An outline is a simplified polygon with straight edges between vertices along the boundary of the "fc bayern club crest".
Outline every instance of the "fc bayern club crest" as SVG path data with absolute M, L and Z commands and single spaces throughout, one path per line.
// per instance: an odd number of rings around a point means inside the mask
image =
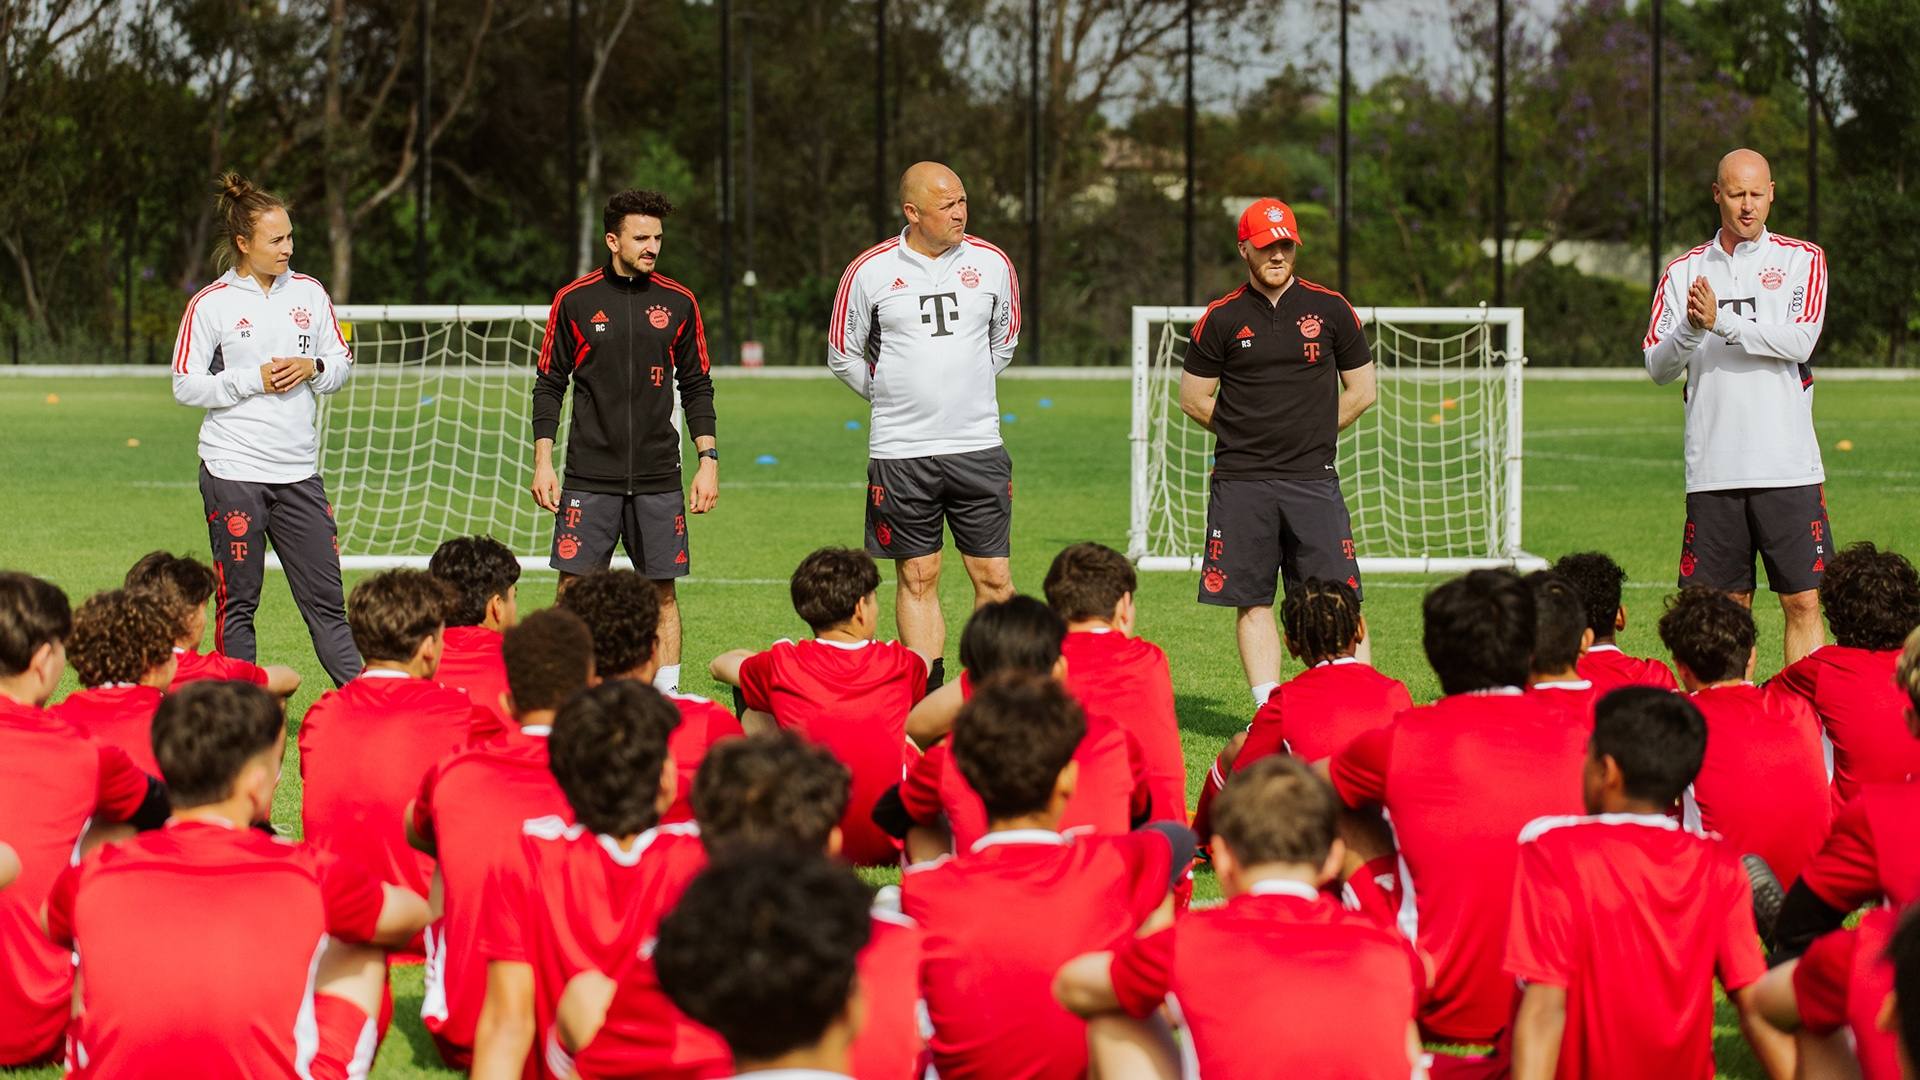
M 250 527 L 250 515 L 240 511 L 234 511 L 227 515 L 225 521 L 226 529 L 232 537 L 245 537 Z
M 981 278 L 978 270 L 970 266 L 961 269 L 959 276 L 963 285 L 970 289 L 977 288 L 980 283 Z
M 1298 327 L 1303 336 L 1309 339 L 1317 338 L 1321 331 L 1322 323 L 1317 315 L 1309 314 L 1301 318 L 1298 322 Z
M 569 534 L 562 534 L 556 545 L 556 552 L 562 560 L 571 560 L 577 555 L 579 546 L 576 538 Z
M 1218 594 L 1224 587 L 1226 575 L 1217 569 L 1209 569 L 1204 572 L 1202 580 L 1203 587 L 1210 593 Z
M 1762 271 L 1760 275 L 1760 282 L 1765 289 L 1772 290 L 1778 290 L 1784 283 L 1784 272 L 1774 268 L 1769 268 Z
M 291 316 L 296 326 L 302 330 L 310 329 L 311 323 L 311 314 L 304 308 L 297 307 L 291 310 Z

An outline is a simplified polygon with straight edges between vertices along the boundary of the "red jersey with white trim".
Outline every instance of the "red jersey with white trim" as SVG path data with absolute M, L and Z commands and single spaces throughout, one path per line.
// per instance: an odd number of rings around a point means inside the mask
M 915 1080 L 925 1045 L 919 1027 L 920 973 L 924 950 L 925 932 L 909 917 L 876 907 L 872 913 L 872 937 L 858 957 L 858 973 L 867 1007 L 866 1019 L 851 1048 L 849 1072 L 857 1080 Z
M 188 683 L 201 680 L 240 681 L 263 687 L 268 684 L 269 678 L 264 668 L 250 662 L 215 653 L 202 654 L 196 651 L 175 647 L 174 652 L 177 662 L 176 672 L 168 692 L 175 692 Z
M 122 750 L 88 739 L 80 730 L 47 712 L 0 695 L 0 838 L 15 849 L 22 867 L 18 877 L 0 896 L 0 1030 L 0 1065 L 25 1063 L 53 1049 L 67 1026 L 73 979 L 71 951 L 51 944 L 41 929 L 40 910 L 56 880 L 72 859 L 78 838 L 91 818 L 119 822 L 133 815 L 145 799 L 149 779 Z
M 1670 668 L 1662 661 L 1628 656 L 1614 644 L 1593 645 L 1577 660 L 1576 671 L 1579 678 L 1590 681 L 1602 697 L 1613 689 L 1628 686 L 1644 686 L 1678 691 L 1679 685 Z
M 1165 1001 L 1187 1034 L 1182 1046 L 1190 1076 L 1247 1077 L 1271 1075 L 1279 1062 L 1293 1075 L 1375 1080 L 1405 1080 L 1412 1072 L 1407 1036 L 1425 983 L 1425 968 L 1405 939 L 1300 882 L 1265 880 L 1219 907 L 1188 912 L 1168 928 L 1147 937 L 1126 940 L 1115 950 L 1110 972 L 1116 994 L 1128 1015 L 1144 1018 Z
M 852 771 L 851 797 L 840 826 L 844 837 L 843 857 L 859 866 L 897 862 L 900 844 L 873 823 L 871 813 L 877 799 L 900 780 L 915 755 L 905 736 L 907 712 L 926 694 L 927 664 L 917 653 L 896 642 L 838 643 L 814 639 L 798 642 L 782 639 L 766 651 L 744 659 L 738 672 L 745 706 L 773 714 L 779 726 L 828 749 Z
M 475 706 L 490 713 L 501 731 L 515 725 L 500 699 L 509 689 L 501 653 L 503 634 L 480 626 L 450 626 L 445 629 L 442 654 L 433 681 L 466 694 Z
M 1662 815 L 1611 814 L 1537 820 L 1522 831 L 1503 970 L 1519 979 L 1566 989 L 1566 1021 L 1556 1076 L 1569 1080 L 1656 1076 L 1710 1080 L 1714 1077 L 1712 980 L 1717 977 L 1729 992 L 1756 982 L 1767 970 L 1753 919 L 1751 890 L 1735 849 L 1686 830 Z
M 678 784 L 675 802 L 663 817 L 664 822 L 692 821 L 693 817 L 690 799 L 696 774 L 709 748 L 725 738 L 744 736 L 744 731 L 739 721 L 729 709 L 702 696 L 667 693 L 667 697 L 679 710 L 682 720 L 669 737 L 669 750 L 675 762 Z
M 175 819 L 166 827 L 102 849 L 62 874 L 47 902 L 48 935 L 79 954 L 83 1012 L 75 1023 L 69 1048 L 71 1077 L 241 1079 L 305 1076 L 319 1042 L 313 1007 L 314 975 L 328 934 L 363 943 L 373 936 L 384 900 L 381 884 L 362 869 L 321 850 L 222 822 Z
M 828 363 L 835 375 L 872 404 L 869 456 L 880 460 L 969 453 L 1001 446 L 995 377 L 1011 363 L 1020 330 L 1019 285 L 1010 257 L 994 245 L 970 234 L 937 257 L 929 258 L 913 250 L 903 233 L 870 249 L 850 263 L 840 282 L 828 330 Z
M 436 844 L 442 884 L 442 915 L 425 930 L 426 970 L 422 1017 L 426 1027 L 457 1047 L 471 1048 L 486 989 L 486 959 L 476 951 L 482 912 L 492 902 L 485 888 L 493 876 L 522 870 L 521 826 L 526 820 L 551 816 L 570 824 L 573 813 L 548 766 L 546 728 L 528 730 L 516 727 L 494 742 L 457 752 L 432 765 L 421 780 L 413 814 L 414 832 Z
M 1593 729 L 1597 704 L 1604 693 L 1587 679 L 1538 683 L 1528 688 L 1527 694 L 1562 716 L 1568 723 L 1580 728 L 1584 733 L 1590 735 Z
M 1168 895 L 1173 853 L 1163 833 L 1144 831 L 1120 836 L 1071 838 L 1039 829 L 988 834 L 960 855 L 908 868 L 902 883 L 904 913 L 919 922 L 926 934 L 921 986 L 934 1034 L 929 1043 L 942 1080 L 1073 1080 L 1087 1070 L 1086 1024 L 1054 1001 L 1050 985 L 1061 964 L 1083 953 L 1112 948 L 1129 937 Z
M 177 404 L 207 409 L 199 434 L 199 457 L 213 476 L 226 480 L 273 484 L 298 483 L 318 473 L 318 443 L 315 425 L 319 395 L 332 395 L 347 383 L 353 361 L 325 287 L 313 277 L 289 271 L 276 276 L 264 292 L 255 277 L 229 270 L 193 297 L 185 308 L 174 354 L 172 388 Z M 307 357 L 319 361 L 315 377 L 285 392 L 270 392 L 264 385 L 260 368 L 277 357 Z
M 1897 1037 L 1879 1030 L 1877 1018 L 1888 995 L 1893 991 L 1894 967 L 1885 955 L 1898 923 L 1898 913 L 1885 907 L 1866 912 L 1855 928 L 1836 930 L 1817 939 L 1799 960 L 1791 979 L 1802 1024 L 1811 1035 L 1824 1038 L 1843 1027 L 1848 1027 L 1863 1080 L 1901 1080 Z
M 636 1014 L 622 1004 L 636 975 L 652 976 L 633 969 L 649 955 L 658 924 L 707 860 L 696 823 L 663 824 L 640 834 L 625 851 L 615 839 L 551 817 L 529 820 L 522 825 L 523 867 L 498 874 L 487 888 L 492 901 L 482 916 L 479 953 L 488 960 L 529 963 L 534 971 L 536 1036 L 533 1055 L 541 1080 L 564 1080 L 575 1064 L 552 1036 L 558 1002 L 569 979 L 588 969 L 597 970 L 620 985 L 602 1030 L 579 1054 L 579 1068 L 588 1075 L 651 1075 L 658 1071 L 709 1077 L 729 1076 L 730 1059 L 720 1038 L 677 1013 L 662 1013 L 653 1005 L 671 1006 L 653 983 L 658 1000 Z M 645 1030 L 627 1021 L 647 1020 Z
M 1152 794 L 1151 817 L 1187 824 L 1186 766 L 1175 709 L 1169 666 L 1165 652 L 1149 641 L 1110 630 L 1069 632 L 1062 641 L 1061 652 L 1068 662 L 1066 686 L 1090 717 L 1101 716 L 1132 733 L 1142 755 Z
M 1864 783 L 1901 783 L 1920 774 L 1920 743 L 1906 727 L 1905 713 L 1910 702 L 1894 681 L 1895 666 L 1902 650 L 1869 650 L 1826 644 L 1778 673 L 1766 687 L 1804 698 L 1812 707 L 1833 749 L 1833 782 L 1836 809 L 1856 795 Z
M 1235 772 L 1270 754 L 1287 752 L 1309 763 L 1330 757 L 1360 734 L 1389 724 L 1398 713 L 1413 706 L 1407 687 L 1352 656 L 1318 663 L 1279 685 L 1253 717 L 1243 749 L 1232 765 Z
M 151 744 L 151 724 L 164 695 L 160 688 L 137 685 L 111 685 L 75 691 L 47 710 L 99 742 L 119 748 L 143 771 L 157 779 L 160 775 Z
M 373 669 L 317 699 L 304 716 L 298 739 L 302 780 L 302 821 L 305 840 L 358 863 L 381 880 L 427 897 L 435 860 L 406 844 L 402 819 L 407 802 L 419 794 L 422 777 L 440 760 L 466 746 L 476 716 L 486 717 L 466 695 L 425 679 L 379 675 L 387 669 Z
M 1703 766 L 1683 802 L 1690 823 L 1719 834 L 1740 854 L 1756 854 L 1766 861 L 1783 888 L 1790 889 L 1803 867 L 1821 847 L 1830 829 L 1832 811 L 1818 722 L 1805 700 L 1746 684 L 1705 688 L 1689 696 L 1707 721 L 1708 740 Z
M 1402 929 L 1438 965 L 1434 987 L 1420 1014 L 1423 1032 L 1441 1042 L 1491 1044 L 1512 1019 L 1515 987 L 1499 968 L 1512 899 L 1517 836 L 1528 822 L 1545 815 L 1577 813 L 1582 807 L 1582 776 L 1588 736 L 1537 701 L 1512 688 L 1502 692 L 1458 694 L 1402 712 L 1391 725 L 1361 735 L 1330 760 L 1332 784 L 1350 807 L 1377 805 L 1387 808 L 1411 879 L 1401 884 L 1416 895 L 1414 926 L 1402 915 Z
M 1801 877 L 1818 897 L 1837 910 L 1850 911 L 1883 896 L 1894 906 L 1903 908 L 1920 899 L 1920 781 L 1897 784 L 1868 784 L 1840 811 L 1818 853 L 1802 867 Z

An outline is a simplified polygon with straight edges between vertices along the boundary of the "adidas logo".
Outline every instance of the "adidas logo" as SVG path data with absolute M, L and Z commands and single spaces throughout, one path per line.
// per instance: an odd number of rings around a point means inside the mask
M 235 326 L 236 329 L 245 329 L 250 328 L 251 324 L 249 320 L 243 317 Z
M 594 323 L 605 323 L 609 321 L 608 317 L 600 310 L 589 320 Z
M 1249 326 L 1243 325 L 1242 330 L 1235 336 L 1239 339 L 1251 339 L 1254 335 Z
M 895 278 L 888 291 L 897 291 L 907 287 L 907 283 L 901 278 Z

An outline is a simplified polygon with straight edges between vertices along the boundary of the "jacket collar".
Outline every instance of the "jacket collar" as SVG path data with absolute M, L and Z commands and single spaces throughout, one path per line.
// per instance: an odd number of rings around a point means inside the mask
M 621 275 L 615 270 L 610 256 L 602 268 L 602 279 L 613 287 L 623 291 L 636 292 L 645 292 L 650 288 L 652 274 L 643 272 L 629 278 Z

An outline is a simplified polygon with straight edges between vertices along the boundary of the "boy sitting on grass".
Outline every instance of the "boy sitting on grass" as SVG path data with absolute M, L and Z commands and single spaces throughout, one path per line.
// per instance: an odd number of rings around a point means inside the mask
M 1330 787 L 1297 758 L 1273 754 L 1235 772 L 1214 807 L 1213 860 L 1226 905 L 1185 914 L 1164 930 L 1126 940 L 1113 950 L 1079 956 L 1061 968 L 1052 987 L 1058 1002 L 1086 1019 L 1118 1012 L 1144 1020 L 1166 1003 L 1174 1007 L 1201 1076 L 1263 1076 L 1280 1063 L 1299 1075 L 1394 1080 L 1421 1075 L 1422 1050 L 1414 1017 L 1427 980 L 1423 964 L 1404 937 L 1359 913 L 1347 911 L 1320 890 L 1341 876 L 1345 852 L 1338 836 L 1339 800 Z M 1180 1074 L 1170 1044 L 1150 1043 L 1153 1074 L 1171 1080 Z M 1096 1040 L 1093 1053 L 1100 1058 L 1110 1049 Z
M 178 624 L 173 644 L 178 663 L 170 691 L 197 680 L 239 680 L 261 686 L 285 700 L 298 690 L 302 677 L 291 668 L 283 665 L 262 666 L 223 655 L 217 628 L 213 653 L 202 654 L 198 651 L 207 627 L 206 605 L 216 591 L 217 579 L 213 570 L 192 557 L 176 557 L 165 551 L 154 551 L 138 560 L 126 575 L 123 585 L 129 591 L 155 594 L 172 613 Z
M 918 756 L 906 737 L 907 713 L 925 695 L 929 657 L 900 643 L 875 641 L 879 618 L 877 565 L 865 552 L 842 548 L 821 548 L 805 558 L 792 576 L 790 590 L 794 608 L 816 637 L 799 643 L 784 638 L 762 653 L 734 649 L 715 658 L 710 667 L 714 679 L 740 688 L 745 711 L 741 718 L 750 732 L 778 725 L 830 750 L 852 771 L 852 796 L 843 819 L 844 857 L 856 865 L 892 865 L 899 861 L 900 843 L 872 822 L 873 805 L 900 778 L 906 765 Z
M 560 599 L 560 606 L 579 616 L 591 633 L 596 674 L 601 680 L 630 679 L 659 687 L 656 677 L 660 672 L 658 628 L 661 610 L 658 585 L 632 570 L 599 570 L 572 580 Z M 679 823 L 693 818 L 690 800 L 695 775 L 708 750 L 719 741 L 744 734 L 739 720 L 725 707 L 704 697 L 661 689 L 682 715 L 668 743 L 678 770 L 678 796 L 662 820 Z
M 148 776 L 159 777 L 150 737 L 151 721 L 172 681 L 178 663 L 173 649 L 175 615 L 153 595 L 116 590 L 92 595 L 74 615 L 74 630 L 68 641 L 68 659 L 84 689 L 74 691 L 49 711 L 98 740 L 123 750 Z
M 1786 1080 L 1794 1074 L 1793 1044 L 1758 1018 L 1753 986 L 1766 971 L 1753 920 L 1750 888 L 1737 849 L 1683 828 L 1667 813 L 1713 751 L 1708 723 L 1688 700 L 1662 690 L 1639 687 L 1614 690 L 1598 706 L 1581 781 L 1585 817 L 1542 817 L 1522 831 L 1503 969 L 1524 984 L 1513 1040 L 1513 1080 L 1538 1080 L 1656 1076 L 1708 1080 L 1715 1076 L 1713 980 L 1718 979 L 1739 1011 L 1742 1031 L 1773 1080 Z
M 1558 560 L 1553 568 L 1573 582 L 1584 600 L 1588 625 L 1595 636 L 1575 668 L 1578 677 L 1592 682 L 1599 695 L 1622 686 L 1638 685 L 1677 691 L 1678 683 L 1665 663 L 1657 659 L 1640 659 L 1626 655 L 1616 644 L 1617 634 L 1625 629 L 1629 619 L 1621 601 L 1626 572 L 1602 551 L 1569 554 Z
M 501 657 L 502 634 L 518 622 L 517 582 L 521 574 L 521 565 L 508 547 L 487 535 L 457 537 L 441 543 L 429 561 L 428 573 L 449 586 L 456 596 L 449 610 L 440 663 L 435 678 L 440 684 L 466 692 L 475 704 L 492 714 L 505 731 L 511 719 L 501 699 L 509 690 Z

